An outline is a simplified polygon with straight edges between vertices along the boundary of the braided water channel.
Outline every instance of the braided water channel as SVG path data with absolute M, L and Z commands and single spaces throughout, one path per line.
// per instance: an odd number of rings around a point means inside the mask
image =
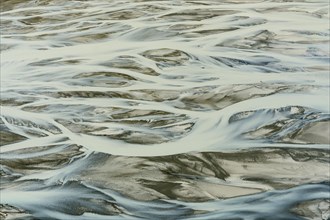
M 0 149 L 1 163 L 0 219 L 189 219 L 330 219 L 330 164 L 329 36 L 329 0 L 107 0 L 1 0 L 1 45 L 1 116 L 0 123 L 1 145 Z

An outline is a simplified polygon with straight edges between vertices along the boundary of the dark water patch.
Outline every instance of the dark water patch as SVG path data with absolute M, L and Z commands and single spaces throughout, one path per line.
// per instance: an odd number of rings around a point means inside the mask
M 320 209 L 322 213 L 308 212 L 304 203 L 313 205 L 322 201 L 322 207 L 328 204 L 327 199 L 329 195 L 329 185 L 322 176 L 322 171 L 310 174 L 315 184 L 301 184 L 309 180 L 303 166 L 327 169 L 327 163 L 321 162 L 319 158 L 328 157 L 329 151 L 325 150 L 264 149 L 262 150 L 244 151 L 237 153 L 197 153 L 159 157 L 128 157 L 112 156 L 98 153 L 79 159 L 67 166 L 67 170 L 76 169 L 73 179 L 69 178 L 62 182 L 57 182 L 52 176 L 51 181 L 21 180 L 10 183 L 6 183 L 7 187 L 2 191 L 3 201 L 14 206 L 21 212 L 25 210 L 36 218 L 43 218 L 54 217 L 59 219 L 68 218 L 87 219 L 93 212 L 95 219 L 140 217 L 146 219 L 165 219 L 171 217 L 183 219 L 229 219 L 233 217 L 242 219 L 251 218 L 268 218 L 273 215 L 275 219 L 302 219 L 294 213 L 308 217 L 318 215 L 324 217 L 327 213 L 326 209 Z M 303 151 L 314 159 L 308 160 L 290 160 L 292 153 Z M 267 185 L 279 189 L 262 192 Z M 28 195 L 33 195 L 33 199 L 24 199 Z M 84 168 L 78 166 L 84 159 Z M 236 197 L 240 189 L 242 194 Z M 4 213 L 10 213 L 5 208 Z M 252 183 L 248 188 L 248 182 Z
M 211 10 L 200 9 L 196 10 L 185 10 L 178 12 L 167 14 L 162 16 L 162 18 L 164 18 L 167 20 L 179 22 L 177 21 L 201 21 L 206 19 L 210 19 L 218 16 L 231 15 L 237 13 L 237 11 L 231 10 Z
M 142 55 L 157 62 L 163 66 L 171 66 L 182 65 L 189 60 L 190 56 L 186 53 L 178 50 L 168 49 L 169 48 L 165 48 L 161 49 L 145 51 Z

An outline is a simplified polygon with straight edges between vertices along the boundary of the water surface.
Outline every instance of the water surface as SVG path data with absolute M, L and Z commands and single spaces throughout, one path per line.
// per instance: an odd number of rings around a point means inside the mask
M 1 2 L 1 131 L 1 215 L 6 219 L 270 219 L 329 219 L 329 146 L 330 142 L 329 59 L 329 2 L 325 0 L 250 0 L 203 0 L 124 1 L 114 0 L 76 1 L 46 0 L 6 0 Z

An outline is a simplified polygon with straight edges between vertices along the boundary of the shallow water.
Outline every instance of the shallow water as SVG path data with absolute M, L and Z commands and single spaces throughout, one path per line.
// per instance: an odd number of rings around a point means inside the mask
M 40 219 L 49 218 L 64 219 L 272 219 L 329 218 L 329 165 L 330 122 L 329 79 L 329 2 L 325 0 L 267 0 L 228 0 L 222 1 L 212 0 L 116 1 L 4 0 L 1 4 L 1 149 L 1 203 L 0 212 L 5 218 Z

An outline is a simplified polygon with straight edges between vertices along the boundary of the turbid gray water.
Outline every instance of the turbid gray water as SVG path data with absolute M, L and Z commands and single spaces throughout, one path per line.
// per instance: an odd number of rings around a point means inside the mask
M 35 0 L 1 0 L 1 117 L 0 122 L 1 148 L 1 166 L 0 217 L 6 219 L 236 219 L 330 219 L 330 194 L 330 131 L 329 0 L 170 0 L 155 1 L 137 0 L 95 0 L 91 1 Z

